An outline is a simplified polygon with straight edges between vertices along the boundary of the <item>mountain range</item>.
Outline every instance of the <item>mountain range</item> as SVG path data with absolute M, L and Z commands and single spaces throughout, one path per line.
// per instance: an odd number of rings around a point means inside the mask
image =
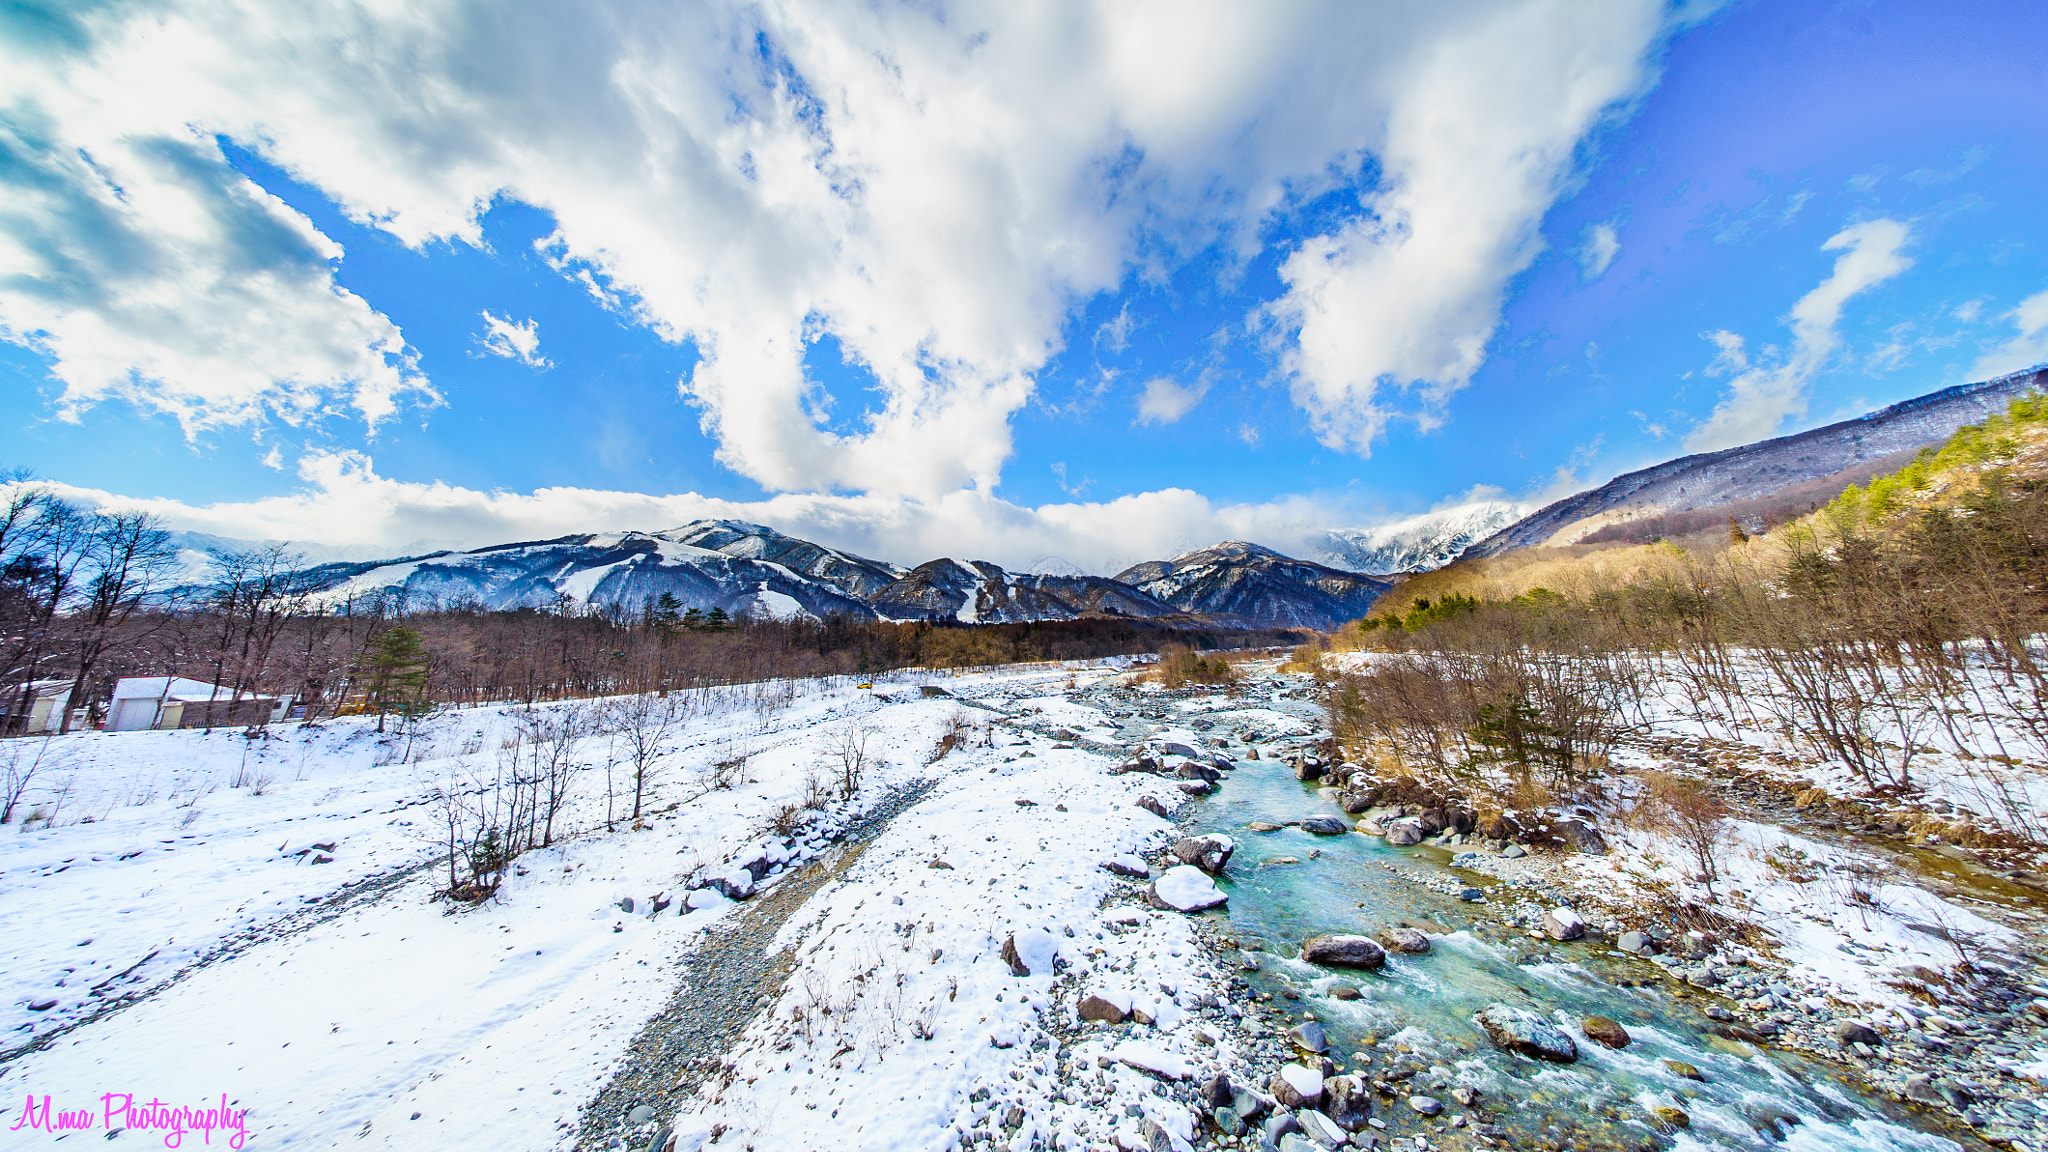
M 586 534 L 375 562 L 337 562 L 307 570 L 319 600 L 330 605 L 371 596 L 398 596 L 410 607 L 463 604 L 492 609 L 578 604 L 614 605 L 633 610 L 669 594 L 683 607 L 778 619 L 839 616 L 870 620 L 995 623 L 1104 617 L 1197 617 L 1217 627 L 1331 627 L 1361 615 L 1387 583 L 1238 542 L 1136 566 L 1116 577 L 1010 572 L 990 562 L 938 559 L 910 569 L 801 540 L 760 525 L 716 519 L 663 531 Z
M 1322 559 L 1334 567 L 1377 576 L 1436 569 L 1456 560 L 1468 547 L 1510 526 L 1534 510 L 1534 505 L 1511 501 L 1478 501 L 1438 510 L 1377 527 L 1330 530 L 1319 552 Z

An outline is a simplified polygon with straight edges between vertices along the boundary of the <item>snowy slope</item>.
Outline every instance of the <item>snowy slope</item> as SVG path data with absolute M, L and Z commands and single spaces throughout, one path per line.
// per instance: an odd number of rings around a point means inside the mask
M 1556 501 L 1473 545 L 1465 554 L 1482 557 L 1549 543 L 1570 543 L 1591 532 L 1630 519 L 1752 501 L 1797 485 L 1841 473 L 1857 464 L 1944 440 L 1960 427 L 2004 410 L 2013 398 L 2048 386 L 2048 367 L 2039 367 L 1984 382 L 1956 386 L 1911 399 L 1860 417 L 1789 436 L 1678 459 L 1622 475 L 1600 487 Z
M 1466 548 L 1516 522 L 1534 509 L 1529 504 L 1507 501 L 1480 501 L 1434 511 L 1375 527 L 1330 530 L 1319 557 L 1333 567 L 1375 576 L 1434 570 L 1455 560 Z

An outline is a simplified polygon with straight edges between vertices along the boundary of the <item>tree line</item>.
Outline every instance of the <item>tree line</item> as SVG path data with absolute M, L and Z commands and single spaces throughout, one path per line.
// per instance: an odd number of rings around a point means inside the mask
M 184 554 L 159 519 L 146 513 L 86 510 L 17 474 L 5 479 L 0 532 L 0 734 L 23 733 L 38 692 L 67 686 L 69 706 L 52 719 L 54 731 L 99 726 L 115 681 L 130 676 L 182 676 L 218 686 L 221 701 L 290 694 L 310 718 L 353 710 L 408 716 L 430 706 L 508 701 L 526 703 L 835 674 L 863 675 L 912 666 L 953 668 L 1151 652 L 1173 645 L 1195 650 L 1298 643 L 1299 631 L 1219 631 L 1119 617 L 976 626 L 829 619 L 759 620 L 686 606 L 665 595 L 637 605 L 585 604 L 563 599 L 542 607 L 492 609 L 465 602 L 417 604 L 389 591 L 336 599 L 300 555 L 282 545 Z

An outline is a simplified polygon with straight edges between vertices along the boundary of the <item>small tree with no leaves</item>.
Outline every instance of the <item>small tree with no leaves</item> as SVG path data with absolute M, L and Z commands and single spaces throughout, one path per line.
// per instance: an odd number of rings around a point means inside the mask
M 633 804 L 631 818 L 638 821 L 657 770 L 656 760 L 669 737 L 685 719 L 681 697 L 647 693 L 623 697 L 611 702 L 607 709 L 607 719 L 631 769 Z
M 1662 773 L 1648 775 L 1645 800 L 1654 826 L 1672 836 L 1692 858 L 1705 884 L 1710 902 L 1715 901 L 1714 884 L 1719 877 L 1719 865 L 1726 836 L 1726 808 L 1709 786 L 1699 780 Z

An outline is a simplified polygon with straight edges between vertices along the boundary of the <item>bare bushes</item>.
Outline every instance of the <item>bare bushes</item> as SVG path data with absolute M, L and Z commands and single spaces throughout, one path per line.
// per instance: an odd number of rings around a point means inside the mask
M 1220 656 L 1208 657 L 1192 649 L 1178 645 L 1169 645 L 1162 649 L 1156 671 L 1162 684 L 1168 688 L 1179 688 L 1191 683 L 1206 685 L 1226 685 L 1238 682 L 1242 676 L 1229 661 Z
M 1662 773 L 1645 774 L 1640 811 L 1646 825 L 1673 838 L 1693 863 L 1712 903 L 1715 898 L 1714 885 L 1719 878 L 1727 839 L 1726 808 L 1708 785 L 1696 779 Z
M 874 726 L 864 720 L 855 720 L 842 730 L 832 750 L 838 792 L 842 799 L 851 799 L 860 789 L 869 760 L 868 747 L 875 734 Z
M 430 795 L 436 833 L 445 849 L 448 877 L 443 896 L 461 903 L 478 903 L 493 896 L 503 882 L 504 873 L 523 853 L 553 844 L 565 808 L 573 792 L 582 743 L 597 730 L 598 714 L 587 705 L 521 712 L 513 718 L 513 733 L 486 765 L 465 757 L 450 759 Z
M 1600 771 L 1638 706 L 1639 679 L 1615 672 L 1616 652 L 1597 642 L 1599 631 L 1567 608 L 1545 605 L 1489 605 L 1462 611 L 1419 632 L 1389 634 L 1397 651 L 1339 679 L 1330 698 L 1333 729 L 1342 741 L 1394 759 L 1433 785 L 1470 788 L 1525 798 L 1537 793 L 1576 797 Z

